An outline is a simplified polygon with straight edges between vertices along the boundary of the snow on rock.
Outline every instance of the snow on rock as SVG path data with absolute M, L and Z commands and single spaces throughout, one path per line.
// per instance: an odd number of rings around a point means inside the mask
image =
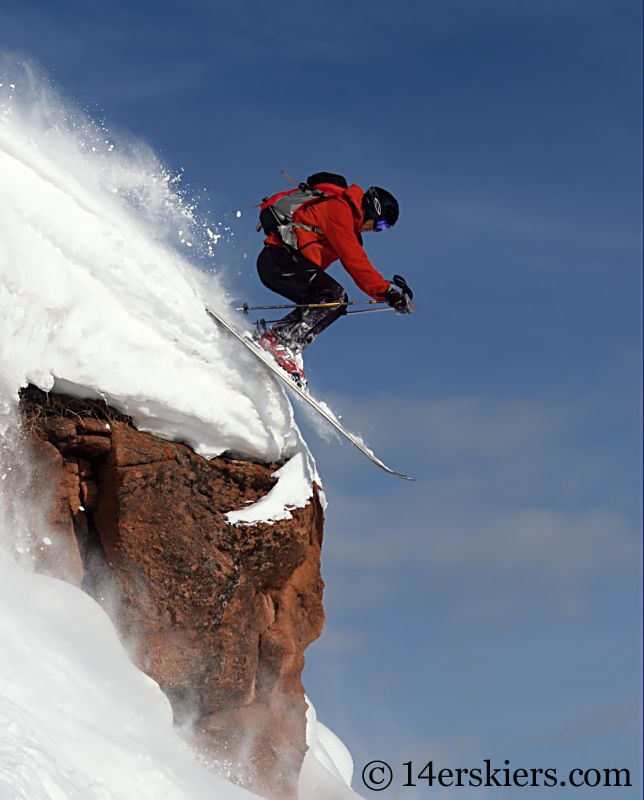
M 207 458 L 228 451 L 268 461 L 284 459 L 304 450 L 287 397 L 258 363 L 204 314 L 204 301 L 230 317 L 225 291 L 216 277 L 192 266 L 167 239 L 169 230 L 179 230 L 179 242 L 188 242 L 195 211 L 173 190 L 173 181 L 150 151 L 139 143 L 121 147 L 102 144 L 107 134 L 72 108 L 54 99 L 27 70 L 14 92 L 0 85 L 0 365 L 14 392 L 29 382 L 43 389 L 99 398 L 132 417 L 137 427 L 166 438 L 183 440 Z
M 273 522 L 279 520 L 292 518 L 291 511 L 295 508 L 305 507 L 313 495 L 313 482 L 316 476 L 311 472 L 309 462 L 301 452 L 293 457 L 282 467 L 272 475 L 279 480 L 271 491 L 257 502 L 242 509 L 228 512 L 225 516 L 230 523 L 238 525 L 251 525 L 260 522 Z

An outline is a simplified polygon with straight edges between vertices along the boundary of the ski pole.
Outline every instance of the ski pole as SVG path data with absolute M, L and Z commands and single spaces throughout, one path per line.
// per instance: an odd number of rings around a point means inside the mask
M 394 307 L 386 307 L 388 308 L 368 309 L 363 309 L 351 311 L 347 311 L 347 315 L 361 314 L 370 313 L 375 313 L 395 311 Z
M 396 311 L 392 307 L 386 307 L 388 308 L 368 309 L 363 309 L 352 311 L 348 311 L 346 315 L 350 315 L 370 313 L 376 313 Z M 272 324 L 281 320 L 273 319 L 275 320 L 261 320 L 266 325 Z
M 284 177 L 296 187 L 298 187 L 298 183 L 286 170 L 282 169 L 281 171 L 280 169 L 280 174 Z
M 334 302 L 311 304 L 289 304 L 267 305 L 251 306 L 246 302 L 240 307 L 235 308 L 238 311 L 242 311 L 246 314 L 251 311 L 260 310 L 288 309 L 303 308 L 328 308 L 340 306 L 351 306 L 364 304 L 371 305 L 381 304 L 385 301 L 370 300 L 363 303 L 360 301 Z

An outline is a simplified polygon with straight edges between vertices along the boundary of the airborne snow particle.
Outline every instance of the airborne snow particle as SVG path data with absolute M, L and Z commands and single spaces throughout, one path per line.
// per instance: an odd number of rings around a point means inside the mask
M 45 545 L 50 546 L 52 545 L 52 540 L 48 537 L 44 537 L 42 540 Z

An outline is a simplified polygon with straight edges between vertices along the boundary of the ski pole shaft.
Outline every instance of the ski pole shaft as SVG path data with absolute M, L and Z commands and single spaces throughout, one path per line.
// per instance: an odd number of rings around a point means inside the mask
M 292 309 L 299 308 L 329 308 L 341 306 L 352 306 L 364 304 L 358 301 L 350 301 L 345 303 L 339 302 L 320 303 L 308 304 L 287 304 L 250 306 L 247 302 L 235 310 L 242 311 L 246 314 L 251 311 L 260 310 Z M 371 301 L 364 301 L 365 305 L 372 305 L 381 304 L 385 301 L 369 300 Z
M 352 311 L 347 311 L 347 316 L 351 315 L 371 313 L 390 312 L 395 310 L 390 307 L 385 308 L 371 309 L 363 309 Z M 264 324 L 269 325 L 281 320 L 274 319 L 272 320 L 264 320 Z
M 395 311 L 395 309 L 391 307 L 386 308 L 368 309 L 363 309 L 351 311 L 347 311 L 347 315 L 361 314 L 372 313 L 377 313 Z
M 298 186 L 298 183 L 286 170 L 282 169 L 281 171 L 280 169 L 280 174 L 296 187 Z

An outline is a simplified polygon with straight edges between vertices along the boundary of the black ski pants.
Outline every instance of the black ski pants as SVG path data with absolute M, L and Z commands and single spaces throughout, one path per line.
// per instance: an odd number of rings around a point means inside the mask
M 266 287 L 297 304 L 311 304 L 332 302 L 347 303 L 348 297 L 343 287 L 322 269 L 305 258 L 299 253 L 280 246 L 266 245 L 258 257 L 257 266 L 260 279 Z M 272 325 L 272 329 L 296 349 L 304 349 L 326 328 L 348 310 L 345 305 L 329 308 L 297 308 L 282 319 Z

